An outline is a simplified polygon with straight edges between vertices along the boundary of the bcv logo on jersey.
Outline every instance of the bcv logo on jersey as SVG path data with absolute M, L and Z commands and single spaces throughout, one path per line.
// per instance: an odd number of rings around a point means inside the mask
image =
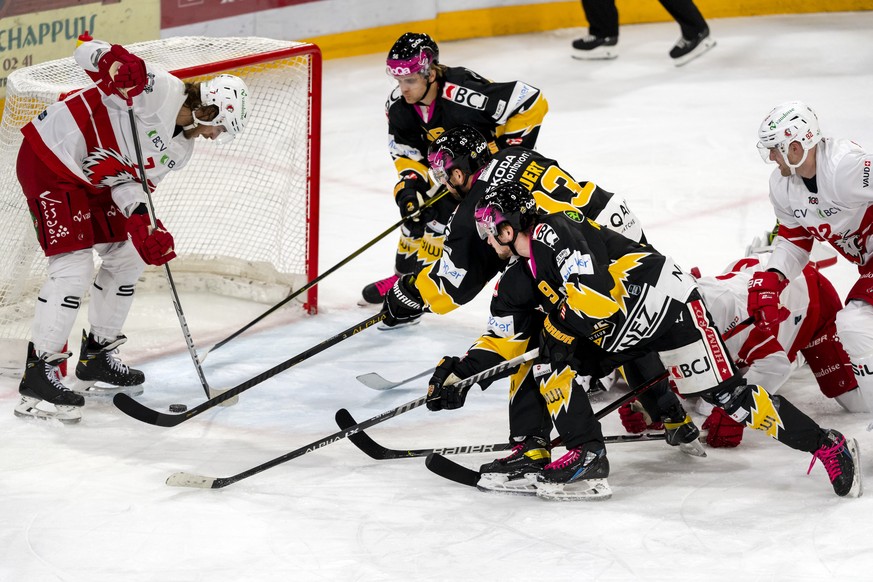
M 690 378 L 696 375 L 703 374 L 710 371 L 713 368 L 707 356 L 702 358 L 693 360 L 689 363 L 684 363 L 671 366 L 670 372 L 672 377 L 678 379 L 685 379 Z
M 443 91 L 443 97 L 455 103 L 478 110 L 484 110 L 488 99 L 486 95 L 458 85 L 446 82 Z

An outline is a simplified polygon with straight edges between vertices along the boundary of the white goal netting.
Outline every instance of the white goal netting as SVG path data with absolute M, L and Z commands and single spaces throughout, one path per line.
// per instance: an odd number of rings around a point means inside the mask
M 198 139 L 190 164 L 162 180 L 153 195 L 157 215 L 174 235 L 178 258 L 169 263 L 178 287 L 275 303 L 317 275 L 317 228 L 321 70 L 319 49 L 311 44 L 259 38 L 178 37 L 127 45 L 129 51 L 190 81 L 204 80 L 221 72 L 242 76 L 251 91 L 251 110 L 245 131 L 228 145 Z M 22 137 L 20 129 L 60 96 L 90 84 L 88 77 L 70 57 L 17 70 L 8 77 L 7 96 L 0 129 L 0 229 L 5 244 L 0 269 L 0 343 L 25 340 L 29 335 L 35 297 L 45 275 L 45 259 L 38 245 L 25 200 L 16 177 L 15 164 Z M 165 285 L 162 268 L 148 267 L 139 288 Z M 315 288 L 300 296 L 311 313 L 316 309 Z

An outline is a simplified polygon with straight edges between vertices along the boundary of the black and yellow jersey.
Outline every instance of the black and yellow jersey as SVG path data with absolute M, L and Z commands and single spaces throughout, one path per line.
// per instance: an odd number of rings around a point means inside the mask
M 477 129 L 492 145 L 493 151 L 516 145 L 535 146 L 541 124 L 548 110 L 547 102 L 539 89 L 520 81 L 504 82 L 493 82 L 464 67 L 447 67 L 443 78 L 439 79 L 439 95 L 430 106 L 410 105 L 404 100 L 398 86 L 393 90 L 386 104 L 389 134 L 389 150 L 399 176 L 404 180 L 413 171 L 421 180 L 428 180 L 427 152 L 430 144 L 447 130 L 463 125 L 469 125 Z
M 579 212 L 608 228 L 638 241 L 646 241 L 640 223 L 629 209 L 625 200 L 589 181 L 577 181 L 554 160 L 525 147 L 509 147 L 495 154 L 491 162 L 483 171 L 449 220 L 443 243 L 442 255 L 436 260 L 419 258 L 421 263 L 427 265 L 420 269 L 416 278 L 416 286 L 431 312 L 443 314 L 467 303 L 474 298 L 505 265 L 477 234 L 474 217 L 475 206 L 489 186 L 509 181 L 519 182 L 531 191 L 540 209 L 549 213 L 571 210 Z

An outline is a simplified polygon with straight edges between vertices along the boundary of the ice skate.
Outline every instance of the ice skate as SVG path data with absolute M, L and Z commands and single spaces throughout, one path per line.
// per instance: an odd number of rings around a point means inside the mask
M 79 360 L 75 372 L 76 380 L 72 388 L 73 391 L 86 397 L 111 398 L 118 393 L 125 393 L 131 396 L 136 396 L 143 393 L 144 375 L 142 371 L 131 368 L 121 362 L 117 355 L 118 347 L 128 340 L 124 335 L 120 335 L 113 340 L 106 342 L 98 342 L 92 334 L 85 335 L 84 329 Z
M 565 455 L 545 467 L 537 477 L 536 490 L 537 497 L 549 500 L 571 501 L 582 500 L 605 500 L 613 495 L 606 479 L 609 473 L 609 464 L 603 444 L 593 441 L 576 448 L 569 449 Z
M 715 40 L 711 38 L 709 29 L 707 28 L 691 39 L 681 37 L 668 54 L 673 60 L 676 67 L 681 66 L 700 56 L 715 46 L 716 44 Z
M 537 490 L 535 484 L 536 477 L 550 461 L 551 457 L 548 443 L 541 437 L 531 436 L 514 445 L 509 455 L 495 460 L 480 467 L 480 478 L 477 484 L 477 488 L 482 491 L 511 493 L 529 495 L 535 495 Z
M 693 456 L 702 457 L 708 456 L 698 439 L 700 432 L 699 428 L 695 425 L 690 416 L 683 411 L 684 417 L 680 420 L 675 422 L 670 419 L 665 418 L 663 422 L 666 433 L 666 439 L 668 444 L 672 446 L 678 446 L 683 453 Z
M 813 453 L 813 458 L 808 471 L 811 472 L 816 460 L 820 460 L 824 466 L 836 494 L 843 497 L 860 497 L 863 492 L 859 447 L 855 439 L 845 437 L 838 431 L 829 428 L 826 432 L 822 446 Z
M 26 418 L 34 418 L 42 420 L 56 420 L 66 424 L 72 424 L 80 422 L 82 418 L 81 408 L 77 406 L 56 405 L 40 399 L 22 395 L 21 394 L 19 403 L 15 406 L 14 411 L 15 416 Z
M 37 356 L 32 343 L 29 343 L 25 371 L 19 386 L 20 400 L 13 411 L 16 416 L 43 419 L 55 419 L 68 423 L 74 423 L 81 420 L 81 411 L 78 409 L 84 405 L 84 398 L 70 390 L 62 383 L 58 364 L 70 357 L 71 353 L 47 353 Z
M 617 49 L 617 37 L 598 37 L 590 34 L 582 38 L 573 41 L 572 46 L 573 50 L 572 57 L 578 60 L 609 60 L 617 58 L 618 54 Z
M 392 276 L 376 281 L 365 286 L 362 291 L 362 297 L 358 302 L 358 306 L 381 305 L 387 293 L 398 279 L 397 274 Z

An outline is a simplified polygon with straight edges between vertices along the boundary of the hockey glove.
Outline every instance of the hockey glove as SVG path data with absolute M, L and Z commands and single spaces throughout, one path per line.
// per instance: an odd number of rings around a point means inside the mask
M 433 411 L 457 409 L 463 406 L 470 387 L 456 388 L 456 384 L 463 379 L 454 374 L 460 358 L 453 356 L 445 356 L 440 361 L 429 381 L 426 405 L 429 410 Z
M 553 369 L 557 369 L 563 365 L 568 363 L 574 355 L 577 342 L 576 336 L 568 330 L 566 325 L 558 314 L 562 308 L 560 304 L 545 318 L 540 337 L 540 351 L 539 355 L 540 361 L 549 362 Z
M 389 314 L 383 322 L 386 327 L 393 327 L 412 323 L 420 318 L 425 309 L 423 301 L 414 283 L 414 275 L 408 274 L 399 278 L 385 296 L 383 308 Z
M 176 257 L 174 250 L 174 241 L 172 235 L 165 230 L 160 220 L 156 220 L 156 228 L 152 229 L 148 214 L 142 204 L 128 219 L 126 224 L 127 236 L 145 263 L 151 265 L 162 265 Z
M 98 68 L 100 81 L 99 86 L 107 93 L 115 93 L 126 99 L 130 99 L 143 92 L 148 80 L 145 62 L 140 58 L 132 54 L 120 45 L 112 45 L 110 49 L 103 54 L 98 62 Z M 119 66 L 113 76 L 112 68 L 117 62 Z M 125 89 L 126 95 L 120 91 Z
M 712 410 L 710 415 L 703 424 L 702 428 L 708 431 L 706 438 L 707 444 L 715 448 L 732 448 L 738 446 L 742 441 L 744 425 L 733 420 L 725 411 L 717 407 Z
M 770 335 L 777 336 L 779 324 L 787 318 L 790 313 L 788 309 L 780 305 L 779 300 L 780 293 L 787 285 L 787 280 L 780 281 L 780 275 L 772 271 L 760 271 L 754 273 L 748 284 L 748 310 L 755 320 L 755 325 Z
M 635 434 L 644 432 L 647 430 L 663 430 L 663 423 L 654 423 L 652 419 L 638 400 L 635 399 L 619 407 L 619 415 L 623 426 L 627 432 Z
M 396 202 L 400 210 L 401 217 L 406 218 L 420 210 L 425 203 L 428 186 L 427 182 L 414 173 L 410 173 L 403 179 L 399 181 L 395 187 L 394 193 Z M 428 207 L 415 216 L 411 217 L 411 221 L 426 223 L 432 219 L 434 214 L 432 208 Z

